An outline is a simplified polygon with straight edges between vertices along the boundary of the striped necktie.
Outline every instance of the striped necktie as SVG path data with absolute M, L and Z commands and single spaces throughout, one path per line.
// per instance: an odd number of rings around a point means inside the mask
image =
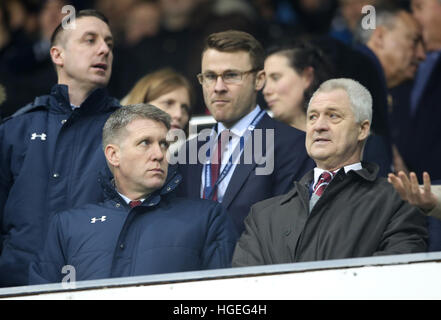
M 335 174 L 335 172 L 324 171 L 320 176 L 314 188 L 314 189 L 313 193 L 320 197 L 334 176 Z

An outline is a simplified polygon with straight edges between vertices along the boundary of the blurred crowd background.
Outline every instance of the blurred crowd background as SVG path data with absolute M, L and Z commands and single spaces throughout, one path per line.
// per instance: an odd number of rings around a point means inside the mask
M 192 110 L 194 115 L 207 113 L 196 76 L 200 71 L 200 59 L 204 37 L 213 32 L 234 29 L 246 31 L 254 35 L 266 47 L 301 37 L 316 39 L 318 44 L 335 59 L 337 70 L 345 69 L 358 74 L 362 66 L 354 65 L 356 60 L 351 60 L 343 46 L 351 47 L 352 33 L 362 14 L 361 10 L 364 5 L 376 5 L 384 1 L 376 0 L 108 0 L 0 0 L 0 117 L 6 117 L 38 96 L 47 93 L 56 82 L 56 75 L 49 56 L 49 40 L 54 29 L 63 20 L 62 6 L 71 5 L 77 10 L 94 7 L 104 13 L 110 20 L 115 41 L 113 74 L 108 88 L 111 95 L 121 100 L 141 77 L 150 72 L 166 67 L 170 67 L 183 74 L 189 79 L 197 94 Z M 409 6 L 409 0 L 387 0 L 405 8 Z M 265 107 L 264 99 L 260 99 L 260 104 Z

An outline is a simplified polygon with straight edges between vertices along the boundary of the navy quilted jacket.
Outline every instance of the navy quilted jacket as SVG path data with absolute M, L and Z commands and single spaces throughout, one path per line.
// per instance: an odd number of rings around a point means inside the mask
M 55 85 L 50 95 L 37 97 L 33 103 L 23 108 L 0 125 L 0 222 L 1 226 L 0 243 L 0 286 L 13 286 L 26 285 L 29 263 L 42 248 L 47 231 L 48 221 L 54 213 L 91 202 L 102 201 L 102 192 L 97 180 L 99 171 L 107 166 L 101 146 L 102 128 L 109 115 L 120 106 L 117 100 L 109 97 L 104 89 L 97 89 L 74 111 L 70 105 L 67 85 Z
M 104 181 L 106 200 L 98 204 L 91 204 L 57 214 L 52 221 L 44 251 L 39 258 L 30 268 L 30 284 L 61 282 L 67 274 L 65 266 L 71 266 L 69 270 L 75 269 L 75 281 L 116 277 L 120 277 L 211 269 L 230 267 L 232 255 L 237 238 L 234 227 L 221 205 L 216 202 L 208 200 L 179 198 L 174 195 L 174 190 L 181 180 L 179 175 L 169 174 L 169 179 L 163 188 L 148 196 L 141 205 L 131 209 L 108 182 Z

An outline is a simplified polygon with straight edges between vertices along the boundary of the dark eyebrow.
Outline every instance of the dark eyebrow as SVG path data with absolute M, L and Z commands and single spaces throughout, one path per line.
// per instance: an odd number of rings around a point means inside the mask
M 86 31 L 83 35 L 82 37 L 84 38 L 88 36 L 91 36 L 96 37 L 99 35 L 96 32 L 92 31 Z M 109 35 L 105 37 L 105 41 L 113 41 L 113 36 Z
M 241 72 L 240 70 L 236 69 L 227 69 L 225 70 L 221 73 L 230 72 Z M 203 73 L 217 73 L 211 70 L 207 70 Z
M 88 36 L 92 36 L 96 37 L 97 35 L 97 33 L 92 31 L 87 31 L 83 34 L 82 38 L 83 36 L 83 38 Z
M 242 72 L 240 70 L 236 69 L 228 69 L 223 72 Z

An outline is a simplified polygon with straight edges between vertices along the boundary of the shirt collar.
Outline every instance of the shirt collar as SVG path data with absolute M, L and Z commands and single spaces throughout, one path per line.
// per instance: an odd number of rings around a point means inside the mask
M 243 136 L 245 132 L 250 125 L 253 120 L 261 111 L 261 109 L 259 105 L 257 105 L 251 112 L 242 118 L 232 127 L 229 130 L 237 136 Z M 220 122 L 218 124 L 218 134 L 227 128 Z
M 127 204 L 129 204 L 132 200 L 127 197 L 124 195 L 118 192 L 118 193 L 121 197 L 126 203 Z M 138 199 L 142 202 L 146 199 Z
M 344 167 L 345 173 L 347 173 L 352 170 L 357 171 L 357 170 L 361 170 L 362 168 L 361 162 L 358 162 Z M 319 178 L 322 173 L 327 170 L 322 169 L 317 167 L 315 167 L 314 170 L 314 184 L 312 185 L 315 185 Z M 341 168 L 333 172 L 336 174 L 337 173 Z

